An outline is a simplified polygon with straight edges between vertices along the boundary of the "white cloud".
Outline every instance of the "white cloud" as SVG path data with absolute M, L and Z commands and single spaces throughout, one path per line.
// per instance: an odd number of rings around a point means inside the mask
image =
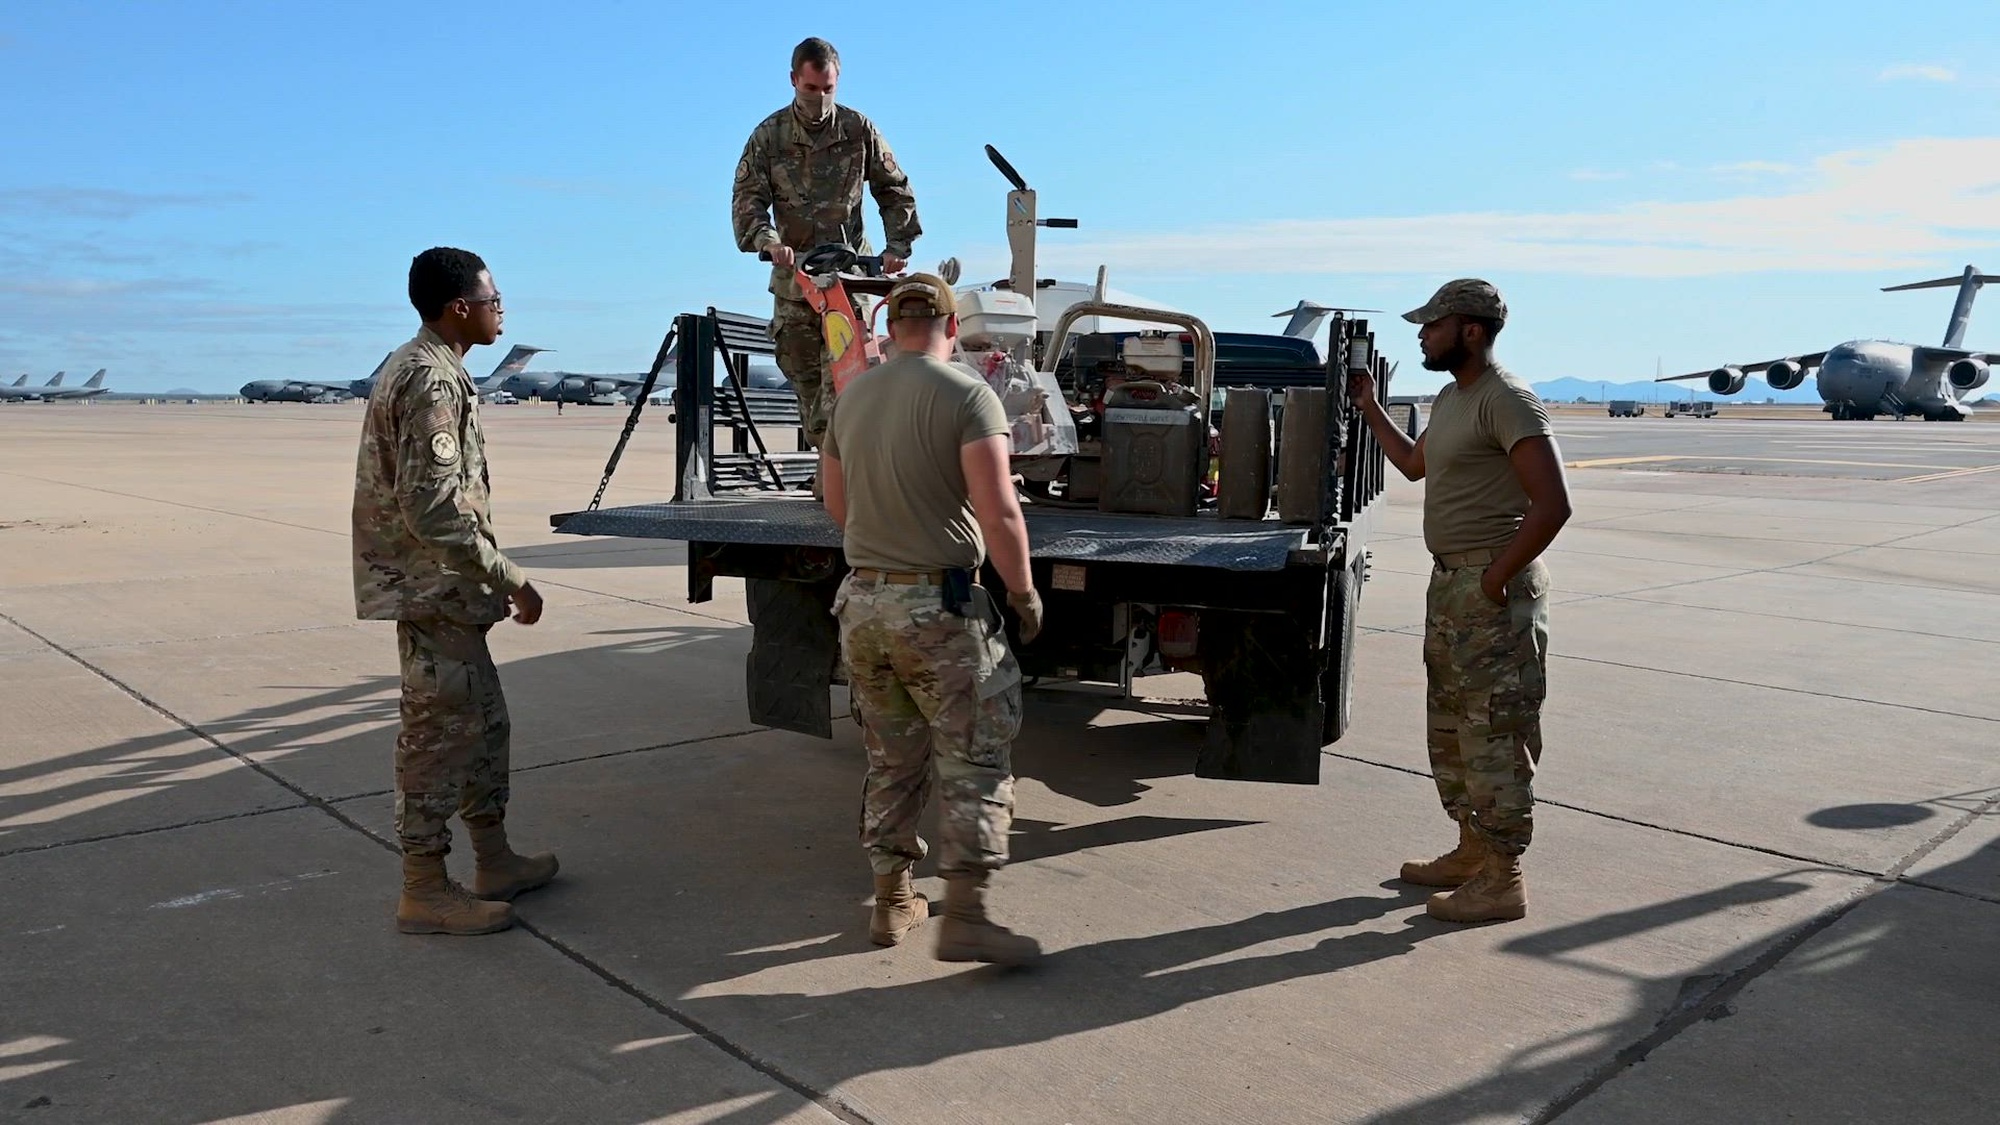
M 1794 165 L 1768 161 L 1745 161 L 1720 165 L 1714 168 L 1715 172 L 1730 175 L 1782 175 L 1794 173 L 1799 170 Z
M 1047 268 L 1085 274 L 1105 262 L 1115 274 L 1406 274 L 1524 272 L 1633 277 L 1680 277 L 1772 271 L 1864 271 L 1931 266 L 1940 259 L 2000 249 L 2000 214 L 1991 201 L 2000 183 L 2000 138 L 1904 140 L 1881 149 L 1832 153 L 1799 170 L 1783 191 L 1690 202 L 1636 202 L 1608 209 L 1559 213 L 1472 211 L 1420 216 L 1278 220 L 1168 233 L 1142 233 L 1073 244 L 1044 241 L 1039 252 Z
M 1886 68 L 1877 78 L 1882 81 L 1918 80 L 1942 83 L 1954 83 L 1959 79 L 1956 71 L 1946 67 L 1935 65 L 1899 65 Z
M 204 207 L 244 201 L 247 197 L 239 193 L 159 193 L 99 188 L 36 187 L 0 190 L 0 214 L 21 214 L 39 218 L 60 217 L 123 220 L 147 211 L 170 207 Z

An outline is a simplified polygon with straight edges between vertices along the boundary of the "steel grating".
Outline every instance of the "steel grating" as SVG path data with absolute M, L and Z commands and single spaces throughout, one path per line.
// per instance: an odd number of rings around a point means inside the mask
M 1188 566 L 1237 571 L 1272 571 L 1284 568 L 1293 550 L 1304 545 L 1305 529 L 1274 521 L 1226 521 L 1213 517 L 1177 518 L 1047 509 L 1024 503 L 1032 556 L 1039 559 Z M 843 536 L 821 504 L 809 499 L 745 498 L 627 506 L 577 513 L 555 530 L 561 534 L 840 548 Z

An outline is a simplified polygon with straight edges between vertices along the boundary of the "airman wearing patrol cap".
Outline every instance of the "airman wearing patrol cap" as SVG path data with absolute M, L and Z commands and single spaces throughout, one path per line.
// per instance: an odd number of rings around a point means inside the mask
M 521 856 L 510 850 L 503 824 L 509 801 L 510 720 L 486 632 L 514 606 L 514 620 L 532 626 L 542 614 L 542 598 L 519 568 L 499 551 L 489 507 L 489 482 L 476 390 L 461 361 L 468 347 L 495 342 L 502 331 L 501 296 L 482 260 L 466 250 L 433 247 L 412 260 L 408 296 L 424 322 L 419 332 L 386 360 L 367 403 L 357 461 L 352 517 L 353 577 L 359 618 L 396 621 L 401 665 L 401 727 L 395 749 L 395 819 L 405 873 L 396 924 L 405 933 L 484 934 L 512 926 L 511 898 L 549 882 L 558 870 L 554 855 Z M 464 820 L 475 851 L 477 875 L 470 892 L 445 875 L 452 815 Z
M 1532 836 L 1533 781 L 1543 747 L 1539 717 L 1547 682 L 1549 568 L 1540 557 L 1570 516 L 1570 503 L 1549 414 L 1529 386 L 1492 360 L 1493 341 L 1508 319 L 1508 307 L 1495 286 L 1480 278 L 1461 278 L 1446 283 L 1403 319 L 1418 325 L 1425 368 L 1454 377 L 1437 393 L 1428 427 L 1413 443 L 1388 416 L 1367 373 L 1352 377 L 1349 388 L 1390 460 L 1410 480 L 1425 480 L 1423 537 L 1435 563 L 1427 592 L 1424 659 L 1427 672 L 1428 752 L 1443 808 L 1459 825 L 1459 846 L 1437 859 L 1403 864 L 1401 878 L 1420 885 L 1456 888 L 1432 895 L 1427 910 L 1434 917 L 1459 923 L 1525 917 L 1526 895 L 1519 861 Z
M 939 871 L 948 886 L 934 954 L 941 960 L 1019 963 L 1039 956 L 1039 944 L 990 920 L 984 905 L 989 878 L 1006 864 L 1013 807 L 1012 745 L 1022 718 L 1022 673 L 1010 650 L 999 605 L 977 578 L 989 548 L 1026 642 L 1040 630 L 1042 608 L 1029 567 L 1025 524 L 1009 476 L 1010 427 L 1001 403 L 984 379 L 948 363 L 957 329 L 955 295 L 941 277 L 919 273 L 896 285 L 886 298 L 888 329 L 897 345 L 895 357 L 859 375 L 833 401 L 822 457 L 826 507 L 843 530 L 845 558 L 850 567 L 833 604 L 868 757 L 859 831 L 875 877 L 876 903 L 870 927 L 873 941 L 893 946 L 931 913 L 911 885 L 910 868 L 929 851 L 916 829 L 935 780 L 941 801 Z

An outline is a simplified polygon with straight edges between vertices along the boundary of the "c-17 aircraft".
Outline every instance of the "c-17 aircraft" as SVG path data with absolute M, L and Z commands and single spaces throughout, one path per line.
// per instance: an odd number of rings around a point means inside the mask
M 483 397 L 493 395 L 503 390 L 506 381 L 524 370 L 535 355 L 550 349 L 515 344 L 488 376 L 474 381 L 474 385 Z M 366 398 L 371 394 L 378 376 L 388 358 L 394 355 L 393 349 L 369 376 L 352 381 L 347 387 L 355 397 Z
M 346 387 L 337 384 L 294 380 L 258 380 L 243 384 L 238 393 L 251 402 L 305 402 L 320 403 L 341 402 L 353 397 Z
M 347 401 L 352 398 L 365 398 L 370 394 L 382 368 L 393 353 L 393 349 L 369 376 L 343 384 L 300 380 L 261 380 L 245 384 L 240 391 L 244 398 L 254 402 L 279 401 L 324 403 Z M 546 349 L 516 344 L 489 376 L 474 383 L 483 396 L 497 392 L 499 381 L 525 367 L 532 356 Z
M 1958 287 L 1958 293 L 1942 345 L 1934 347 L 1887 340 L 1850 340 L 1822 352 L 1660 378 L 1655 381 L 1706 379 L 1712 393 L 1731 396 L 1743 390 L 1747 374 L 1761 372 L 1773 390 L 1790 390 L 1801 385 L 1810 369 L 1817 368 L 1817 391 L 1834 420 L 1871 420 L 1881 413 L 1900 418 L 1913 412 L 1930 421 L 1960 421 L 1973 413 L 1955 394 L 1976 391 L 1987 384 L 1991 365 L 2000 364 L 2000 352 L 1973 350 L 1962 347 L 1974 299 L 1983 283 L 2000 279 L 1967 265 L 1961 275 L 1883 288 L 1883 292 Z
M 644 385 L 645 372 L 595 374 L 555 371 L 551 372 L 521 372 L 501 382 L 499 387 L 522 399 L 533 398 L 579 405 L 618 405 L 632 402 Z M 773 361 L 759 355 L 749 366 L 747 387 L 755 388 L 781 388 L 790 385 Z M 671 351 L 654 389 L 655 399 L 672 390 L 677 379 L 676 349 Z M 727 376 L 719 367 L 716 377 L 718 384 Z

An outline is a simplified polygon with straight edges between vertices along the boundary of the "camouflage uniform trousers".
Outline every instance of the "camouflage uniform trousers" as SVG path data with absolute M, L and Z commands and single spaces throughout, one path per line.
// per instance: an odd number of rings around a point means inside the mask
M 1549 572 L 1543 560 L 1535 560 L 1508 584 L 1506 606 L 1495 605 L 1480 589 L 1489 551 L 1448 557 L 1434 566 L 1427 593 L 1424 654 L 1428 683 L 1428 753 L 1442 805 L 1455 820 L 1466 822 L 1497 851 L 1518 856 L 1530 845 L 1533 826 L 1533 780 L 1543 747 L 1539 713 L 1546 693 Z
M 509 798 L 510 721 L 496 667 L 487 648 L 487 626 L 435 620 L 398 620 L 397 627 L 402 676 L 401 727 L 395 748 L 396 828 L 403 854 L 411 856 L 445 855 L 450 849 L 449 819 L 455 812 L 469 824 L 501 821 Z
M 774 342 L 777 365 L 791 383 L 797 397 L 800 422 L 810 448 L 819 449 L 823 443 L 833 389 L 827 375 L 830 359 L 819 315 L 806 302 L 774 297 L 774 308 L 769 333 Z M 863 305 L 850 298 L 858 322 L 865 325 Z
M 926 857 L 929 848 L 918 832 L 918 822 L 933 787 L 933 769 L 941 798 L 939 874 L 998 870 L 1005 865 L 1014 804 L 1011 747 L 1022 721 L 1022 676 L 1007 643 L 997 604 L 978 586 L 964 618 L 944 611 L 938 585 L 900 585 L 850 574 L 833 603 L 868 758 L 858 833 L 876 875 L 891 875 Z

